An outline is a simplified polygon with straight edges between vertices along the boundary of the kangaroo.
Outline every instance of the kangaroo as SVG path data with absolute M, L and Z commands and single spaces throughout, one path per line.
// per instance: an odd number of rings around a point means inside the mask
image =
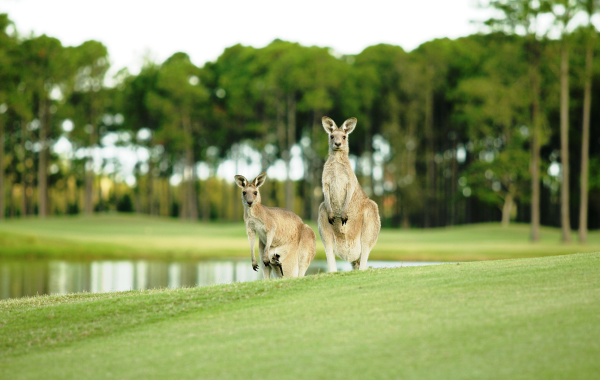
M 267 174 L 263 172 L 251 182 L 241 175 L 235 175 L 236 184 L 242 189 L 242 201 L 244 205 L 244 219 L 251 250 L 252 266 L 256 272 L 259 267 L 254 253 L 256 236 L 259 238 L 259 252 L 260 258 L 263 263 L 263 273 L 265 279 L 270 279 L 272 269 L 276 277 L 300 277 L 304 275 L 316 252 L 316 236 L 314 232 L 308 225 L 303 223 L 302 219 L 292 212 L 281 208 L 262 206 L 259 188 L 264 184 Z
M 342 127 L 338 128 L 332 118 L 322 117 L 322 124 L 329 137 L 329 156 L 324 166 L 322 180 L 324 199 L 319 208 L 318 225 L 319 233 L 324 244 L 328 264 L 329 272 L 336 272 L 335 255 L 351 263 L 354 269 L 366 270 L 369 253 L 375 245 L 381 228 L 381 224 L 377 204 L 369 199 L 361 187 L 351 167 L 349 159 L 348 135 L 353 131 L 357 123 L 357 118 L 350 118 L 343 123 Z

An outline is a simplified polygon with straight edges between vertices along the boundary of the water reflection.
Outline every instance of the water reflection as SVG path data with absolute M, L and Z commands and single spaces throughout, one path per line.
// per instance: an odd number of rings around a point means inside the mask
M 166 287 L 171 288 L 212 285 L 217 284 L 252 281 L 262 279 L 262 272 L 253 272 L 250 260 L 240 259 L 229 260 L 219 260 L 184 262 L 148 261 L 144 260 L 134 261 L 127 260 L 119 261 L 87 261 L 39 260 L 0 260 L 0 299 L 14 298 L 46 294 L 61 294 L 83 292 L 101 292 L 137 290 Z M 371 261 L 369 267 L 389 267 L 438 264 L 433 262 L 415 262 Z M 327 263 L 323 260 L 313 260 L 306 274 L 314 274 L 327 271 Z M 337 260 L 338 270 L 351 270 L 351 264 Z

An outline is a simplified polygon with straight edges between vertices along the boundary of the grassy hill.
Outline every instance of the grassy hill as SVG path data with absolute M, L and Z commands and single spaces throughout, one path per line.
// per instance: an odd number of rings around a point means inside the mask
M 130 215 L 110 215 L 105 214 L 86 217 L 54 217 L 43 220 L 35 218 L 10 220 L 0 223 L 0 257 L 38 256 L 70 258 L 182 258 L 249 257 L 248 241 L 243 223 L 199 223 L 183 222 L 172 219 Z M 590 231 L 588 245 L 571 244 L 567 245 L 560 243 L 560 230 L 553 228 L 542 228 L 542 241 L 537 244 L 529 243 L 529 225 L 514 225 L 504 229 L 498 224 L 492 223 L 422 230 L 383 229 L 370 258 L 376 260 L 408 260 L 463 261 L 545 256 L 584 252 L 600 252 L 600 231 Z M 324 247 L 317 237 L 317 255 L 324 259 Z
M 39 297 L 0 301 L 0 378 L 13 379 L 113 378 L 118 379 L 259 379 L 323 378 L 327 379 L 372 378 L 435 379 L 591 379 L 600 374 L 600 274 L 600 253 L 508 260 L 373 270 L 187 289 Z

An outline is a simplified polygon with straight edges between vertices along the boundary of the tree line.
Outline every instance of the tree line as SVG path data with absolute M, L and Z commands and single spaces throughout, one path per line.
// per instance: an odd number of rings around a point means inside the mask
M 216 61 L 197 67 L 185 53 L 177 53 L 161 63 L 147 61 L 137 75 L 121 69 L 106 87 L 110 62 L 107 48 L 99 41 L 88 41 L 76 47 L 64 47 L 59 40 L 44 35 L 22 38 L 5 13 L 0 19 L 0 218 L 115 210 L 177 217 L 190 220 L 241 220 L 241 202 L 231 178 L 221 178 L 217 173 L 224 162 L 239 164 L 252 160 L 265 171 L 277 164 L 288 173 L 284 181 L 268 181 L 263 191 L 266 204 L 290 209 L 314 221 L 322 198 L 320 186 L 321 170 L 327 154 L 327 140 L 319 120 L 326 115 L 340 122 L 354 115 L 359 121 L 349 140 L 356 173 L 365 191 L 379 204 L 383 226 L 428 227 L 501 220 L 506 226 L 511 220 L 532 223 L 532 240 L 539 240 L 541 224 L 563 226 L 563 239 L 568 241 L 571 227 L 579 228 L 581 241 L 585 241 L 587 228 L 600 228 L 600 138 L 598 109 L 591 106 L 597 97 L 600 67 L 594 58 L 600 48 L 591 19 L 597 10 L 595 1 L 550 1 L 500 0 L 487 3 L 499 16 L 486 22 L 488 32 L 457 39 L 435 39 L 408 53 L 398 46 L 378 44 L 355 55 L 339 55 L 330 49 L 277 40 L 262 49 L 239 45 L 227 48 Z M 98 147 L 110 146 L 130 150 L 137 157 L 131 171 L 134 181 L 123 178 L 123 161 L 97 156 Z M 294 157 L 301 160 L 304 174 L 298 181 L 291 177 Z M 541 31 L 539 19 L 552 17 L 553 25 Z M 582 13 L 589 16 L 583 25 L 572 25 Z M 66 152 L 56 148 L 61 141 L 71 144 Z

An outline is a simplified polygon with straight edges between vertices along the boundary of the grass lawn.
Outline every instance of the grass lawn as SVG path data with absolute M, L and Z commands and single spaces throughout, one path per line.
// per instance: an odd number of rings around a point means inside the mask
M 263 281 L 187 289 L 39 297 L 0 301 L 0 378 L 5 379 L 143 379 L 316 379 L 382 378 L 424 379 L 597 379 L 600 366 L 600 253 L 593 253 L 528 259 L 492 261 L 326 274 L 295 279 Z
M 192 223 L 169 219 L 130 215 L 105 214 L 86 217 L 54 217 L 43 220 L 36 218 L 8 220 L 0 224 L 0 258 L 35 256 L 63 258 L 171 258 L 177 259 L 231 257 L 250 257 L 248 242 L 243 223 Z M 383 229 L 370 258 L 376 260 L 464 261 L 531 257 L 600 251 L 600 231 L 590 231 L 588 245 L 571 244 L 567 245 L 560 243 L 560 230 L 555 228 L 542 228 L 542 241 L 537 244 L 529 243 L 529 225 L 513 225 L 505 229 L 497 223 L 484 224 L 422 230 Z M 325 258 L 323 245 L 317 236 L 317 258 Z M 573 242 L 578 241 L 573 233 Z M 311 226 L 317 231 L 316 225 Z

